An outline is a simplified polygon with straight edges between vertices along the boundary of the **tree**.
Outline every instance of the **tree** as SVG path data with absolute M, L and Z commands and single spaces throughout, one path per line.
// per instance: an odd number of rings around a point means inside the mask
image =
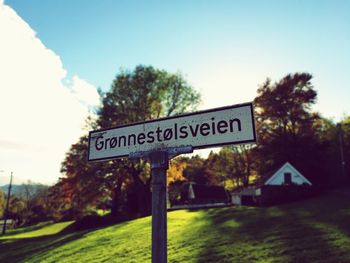
M 133 72 L 125 71 L 121 71 L 114 80 L 110 91 L 104 94 L 102 101 L 102 107 L 99 113 L 99 117 L 97 122 L 99 127 L 104 128 L 130 123 L 143 121 L 161 117 L 174 115 L 195 109 L 199 103 L 200 99 L 200 95 L 190 86 L 186 82 L 180 73 L 174 74 L 169 73 L 163 70 L 158 70 L 148 66 L 137 66 Z
M 3 216 L 5 204 L 5 193 L 3 193 L 0 189 L 0 218 L 4 217 Z
M 233 188 L 243 186 L 247 186 L 249 182 L 249 178 L 252 174 L 252 165 L 251 150 L 253 146 L 249 144 L 245 145 L 240 145 L 228 146 L 221 148 L 219 152 L 215 153 L 211 152 L 208 157 L 204 164 L 205 168 L 205 177 L 208 178 L 209 184 L 213 185 L 217 185 L 224 186 L 227 188 Z
M 316 101 L 317 94 L 311 83 L 312 75 L 305 73 L 296 73 L 293 75 L 289 74 L 277 83 L 271 85 L 271 80 L 267 79 L 263 85 L 258 90 L 258 96 L 255 98 L 254 103 L 256 107 L 256 117 L 260 126 L 260 138 L 264 138 L 269 135 L 281 135 L 283 136 L 300 134 L 307 131 L 307 130 L 313 122 L 314 118 L 310 111 L 312 106 Z
M 227 180 L 233 171 L 233 155 L 231 151 L 226 147 L 222 147 L 218 153 L 215 153 L 211 151 L 208 157 L 204 163 L 204 173 L 206 179 L 207 177 L 208 184 L 213 185 L 224 186 Z
M 171 161 L 170 169 L 168 171 L 168 195 L 171 205 L 175 205 L 184 204 L 187 200 L 188 183 L 208 184 L 208 181 L 205 175 L 205 160 L 198 155 L 190 157 L 185 157 L 181 156 Z
M 320 182 L 324 176 L 319 168 L 319 164 L 323 159 L 322 152 L 324 147 L 317 136 L 317 128 L 315 125 L 320 118 L 318 114 L 312 112 L 311 107 L 316 101 L 317 94 L 311 83 L 312 76 L 307 73 L 296 73 L 287 75 L 281 80 L 273 85 L 268 78 L 265 82 L 258 90 L 258 95 L 254 101 L 256 109 L 256 114 L 258 138 L 258 146 L 255 150 L 255 159 L 260 160 L 256 163 L 258 171 L 263 174 L 272 169 L 276 168 L 284 162 L 289 161 L 308 176 L 314 182 Z
M 167 185 L 177 181 L 186 181 L 186 179 L 183 175 L 183 171 L 186 169 L 187 165 L 186 159 L 185 159 L 181 157 L 174 158 L 176 159 L 171 160 L 169 167 L 167 171 Z
M 187 163 L 186 167 L 183 171 L 183 175 L 186 179 L 188 181 L 193 183 L 204 184 L 208 184 L 208 179 L 205 175 L 205 159 L 202 158 L 198 155 L 197 155 L 190 157 L 183 157 L 183 160 Z
M 327 149 L 324 153 L 326 156 L 324 164 L 327 174 L 332 175 L 327 177 L 329 185 L 334 187 L 343 185 L 350 182 L 350 172 L 349 168 L 350 160 L 350 117 L 347 117 L 335 124 L 332 120 L 324 120 L 324 126 L 320 135 L 323 143 L 327 144 Z
M 242 144 L 244 145 L 239 145 L 231 146 L 228 148 L 232 151 L 233 155 L 233 169 L 230 178 L 231 178 L 236 182 L 235 184 L 237 187 L 242 186 L 246 187 L 249 184 L 250 176 L 252 176 L 253 170 L 253 166 L 252 149 L 254 149 L 255 145 L 249 144 Z
M 350 183 L 350 117 L 346 117 L 337 125 L 339 129 L 339 137 L 338 135 L 340 149 L 339 150 L 342 169 L 342 175 L 347 182 Z
M 23 225 L 25 222 L 25 218 L 23 215 L 26 211 L 26 204 L 24 199 L 20 197 L 16 196 L 11 196 L 10 199 L 9 208 L 9 212 L 7 216 L 7 217 L 15 220 L 15 224 L 18 226 Z
M 139 122 L 165 116 L 170 116 L 195 109 L 200 100 L 199 94 L 189 86 L 179 73 L 173 74 L 147 66 L 138 66 L 132 71 L 121 70 L 113 82 L 110 90 L 102 95 L 102 106 L 97 112 L 97 121 L 93 124 L 94 128 L 108 128 L 134 122 Z M 112 212 L 116 215 L 127 210 L 129 215 L 139 216 L 149 214 L 151 206 L 150 193 L 150 185 L 151 179 L 149 175 L 150 166 L 142 160 L 115 160 L 97 164 L 87 164 L 85 160 L 87 155 L 87 138 L 85 137 L 71 147 L 62 165 L 62 172 L 66 175 L 65 179 L 74 194 L 70 197 L 79 205 L 79 211 L 88 205 L 98 201 L 99 197 L 106 195 L 112 195 Z M 92 188 L 96 191 L 88 199 L 82 194 L 77 197 L 77 193 L 90 192 Z M 85 200 L 82 202 L 83 195 Z
M 183 172 L 187 165 L 186 159 L 185 159 L 181 157 L 177 157 L 170 161 L 170 163 L 169 167 L 167 171 L 167 187 L 168 201 L 169 199 L 171 205 L 174 205 L 179 204 L 182 198 L 182 193 L 184 189 L 184 185 L 185 185 L 187 181 L 185 177 L 183 176 Z
M 137 66 L 133 72 L 121 71 L 117 76 L 112 85 L 111 91 L 105 94 L 102 101 L 102 107 L 99 113 L 98 126 L 103 128 L 152 119 L 164 116 L 169 116 L 186 111 L 191 111 L 198 105 L 200 97 L 185 81 L 180 74 L 171 74 L 165 71 L 154 69 L 153 67 Z M 137 161 L 117 160 L 116 162 L 126 172 L 123 174 L 119 174 L 117 178 L 132 178 L 132 184 L 128 184 L 131 188 L 128 207 L 135 207 L 134 211 L 140 215 L 144 215 L 150 213 L 150 185 L 151 179 L 145 171 L 150 167 L 143 161 Z M 121 189 L 122 179 L 117 188 Z M 120 195 L 120 191 L 119 192 L 116 196 Z
M 69 208 L 71 211 L 72 215 L 79 216 L 84 214 L 84 210 L 90 205 L 97 205 L 102 198 L 107 194 L 111 194 L 108 190 L 111 183 L 109 179 L 109 171 L 104 170 L 105 173 L 102 173 L 105 163 L 87 163 L 88 139 L 86 136 L 79 139 L 78 143 L 72 145 L 62 164 L 61 172 L 65 174 L 65 177 L 60 179 L 60 182 L 62 190 L 60 193 L 62 199 L 68 199 L 70 204 Z

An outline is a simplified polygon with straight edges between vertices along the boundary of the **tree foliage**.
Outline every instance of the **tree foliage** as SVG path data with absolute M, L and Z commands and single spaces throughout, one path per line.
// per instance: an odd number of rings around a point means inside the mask
M 274 169 L 285 162 L 288 161 L 306 173 L 310 173 L 317 168 L 317 163 L 321 161 L 322 156 L 318 155 L 318 151 L 323 148 L 318 138 L 315 124 L 320 117 L 311 111 L 312 106 L 316 101 L 317 94 L 311 83 L 312 76 L 307 73 L 296 73 L 287 75 L 281 80 L 273 84 L 268 78 L 258 90 L 258 95 L 254 101 L 256 109 L 256 114 L 258 137 L 259 142 L 256 150 L 257 168 L 260 174 L 264 174 L 269 170 Z
M 235 145 L 233 146 L 228 146 L 221 148 L 218 153 L 211 152 L 205 162 L 205 170 L 204 172 L 207 179 L 208 177 L 209 184 L 214 185 L 223 186 L 229 189 L 246 186 L 248 185 L 250 176 L 252 176 L 253 168 L 252 169 L 253 163 L 251 156 L 252 145 Z
M 4 213 L 5 201 L 5 192 L 4 194 L 1 190 L 0 192 L 0 218 L 2 218 Z
M 167 185 L 168 185 L 176 181 L 186 181 L 186 179 L 183 175 L 183 173 L 186 168 L 188 164 L 186 161 L 186 159 L 180 158 L 179 157 L 172 160 L 171 161 L 169 167 L 167 171 Z
M 29 181 L 21 185 L 17 185 L 18 190 L 11 193 L 9 201 L 9 208 L 7 218 L 13 219 L 15 223 L 15 226 L 19 226 L 31 224 L 36 223 L 42 221 L 47 221 L 52 219 L 51 216 L 49 201 L 49 194 L 48 196 L 49 187 L 45 185 L 37 184 Z M 7 195 L 4 203 L 7 198 Z
M 205 159 L 199 156 L 199 155 L 195 155 L 191 157 L 184 157 L 183 160 L 187 163 L 186 167 L 183 172 L 183 176 L 185 177 L 187 181 L 194 183 L 202 184 L 206 184 L 208 183 L 208 179 L 205 175 Z
M 272 84 L 270 79 L 267 79 L 258 90 L 258 94 L 254 101 L 256 108 L 256 116 L 262 132 L 266 131 L 273 135 L 285 135 L 289 134 L 294 135 L 305 133 L 312 124 L 314 117 L 311 113 L 311 107 L 316 101 L 317 94 L 311 83 L 312 76 L 307 73 L 296 73 L 292 75 L 290 73 L 277 83 Z M 264 138 L 265 138 L 266 133 L 258 134 Z
M 99 112 L 98 127 L 103 128 L 107 128 L 124 124 L 143 121 L 161 117 L 174 115 L 188 111 L 194 110 L 197 106 L 200 100 L 199 94 L 190 86 L 186 82 L 180 73 L 172 74 L 162 70 L 154 69 L 153 67 L 137 66 L 133 72 L 121 71 L 113 82 L 111 90 L 104 94 L 102 101 L 102 107 Z
M 141 160 L 116 160 L 99 163 L 86 163 L 87 155 L 87 137 L 83 137 L 75 144 L 71 148 L 62 164 L 62 172 L 66 175 L 59 182 L 60 186 L 66 190 L 62 194 L 69 199 L 71 204 L 69 208 L 76 214 L 85 210 L 90 206 L 96 207 L 109 204 L 115 216 L 139 216 L 149 214 L 151 210 L 149 165 Z M 121 70 L 113 81 L 110 91 L 102 94 L 102 106 L 97 112 L 97 120 L 92 124 L 92 128 L 108 128 L 129 123 L 139 122 L 161 117 L 174 115 L 195 109 L 200 100 L 199 94 L 190 86 L 186 82 L 180 73 L 174 74 L 148 66 L 137 66 L 133 71 Z
M 288 75 L 274 83 L 268 78 L 259 88 L 254 102 L 258 143 L 254 145 L 243 145 L 224 147 L 218 153 L 211 152 L 207 159 L 198 156 L 176 158 L 171 163 L 168 173 L 168 187 L 170 199 L 175 203 L 183 201 L 187 182 L 231 187 L 244 187 L 250 183 L 249 176 L 254 175 L 262 176 L 286 162 L 290 162 L 311 180 L 314 185 L 325 185 L 331 182 L 338 185 L 350 173 L 350 119 L 346 118 L 337 125 L 331 120 L 324 119 L 318 114 L 312 111 L 312 106 L 316 103 L 317 93 L 312 84 L 312 76 L 307 73 L 297 73 Z M 70 148 L 62 164 L 63 177 L 50 190 L 48 203 L 52 209 L 53 218 L 69 218 L 83 216 L 91 208 L 111 209 L 114 215 L 119 218 L 140 216 L 149 214 L 151 206 L 150 187 L 151 180 L 149 163 L 141 160 L 115 160 L 98 163 L 87 163 L 88 138 L 84 136 Z M 179 73 L 173 74 L 147 66 L 138 66 L 133 71 L 121 70 L 115 78 L 109 91 L 101 94 L 102 107 L 97 110 L 96 120 L 90 121 L 91 129 L 106 128 L 178 114 L 195 109 L 199 102 L 200 97 Z M 340 162 L 342 152 L 345 165 Z

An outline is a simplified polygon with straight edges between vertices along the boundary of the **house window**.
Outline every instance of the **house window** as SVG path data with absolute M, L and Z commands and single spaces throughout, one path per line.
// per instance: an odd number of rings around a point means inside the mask
M 291 173 L 284 173 L 284 184 L 289 185 L 293 184 L 292 183 L 292 178 Z

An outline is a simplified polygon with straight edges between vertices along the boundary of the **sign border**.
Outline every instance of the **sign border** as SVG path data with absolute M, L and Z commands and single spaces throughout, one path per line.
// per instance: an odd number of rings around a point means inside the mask
M 253 102 L 244 103 L 226 106 L 214 108 L 209 109 L 176 115 L 149 120 L 131 123 L 118 126 L 90 131 L 88 137 L 88 162 L 118 159 L 119 158 L 124 158 L 129 156 L 129 154 L 125 155 L 119 155 L 116 157 L 107 157 L 92 159 L 90 159 L 90 142 L 91 134 L 110 130 L 120 128 L 148 123 L 158 122 L 160 121 L 179 118 L 207 113 L 224 110 L 237 108 L 246 106 L 250 106 L 252 121 L 253 134 L 254 138 L 250 140 L 247 140 L 232 142 L 225 143 L 207 144 L 199 146 L 192 146 L 193 150 L 198 149 L 203 149 L 211 147 L 215 147 L 227 145 L 243 144 L 252 142 L 256 142 L 257 137 L 256 134 L 255 122 L 253 106 Z

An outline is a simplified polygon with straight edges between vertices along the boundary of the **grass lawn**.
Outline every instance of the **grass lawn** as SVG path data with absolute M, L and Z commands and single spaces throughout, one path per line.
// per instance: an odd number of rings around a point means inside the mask
M 234 207 L 193 211 L 176 211 L 168 213 L 168 262 L 296 262 L 335 262 L 350 262 L 350 197 L 342 194 L 330 194 L 301 202 L 267 208 Z M 150 262 L 151 240 L 151 219 L 148 217 L 107 227 L 77 232 L 70 232 L 68 227 L 73 222 L 67 222 L 56 224 L 42 224 L 37 226 L 15 230 L 0 238 L 0 262 Z

